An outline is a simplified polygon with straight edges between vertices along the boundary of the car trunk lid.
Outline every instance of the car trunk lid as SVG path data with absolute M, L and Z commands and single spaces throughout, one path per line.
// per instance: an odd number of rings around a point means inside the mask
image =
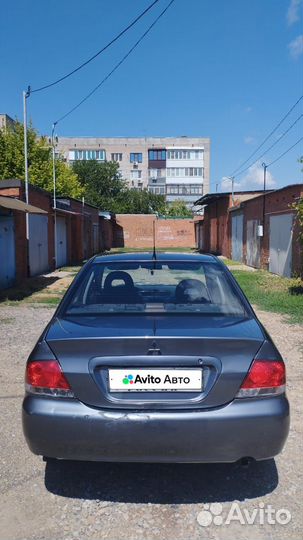
M 156 409 L 186 409 L 219 407 L 233 400 L 247 372 L 252 361 L 264 340 L 263 332 L 258 324 L 253 318 L 218 317 L 207 317 L 194 314 L 186 317 L 178 315 L 152 316 L 123 316 L 115 315 L 91 317 L 70 317 L 63 319 L 55 319 L 49 328 L 46 338 L 49 345 L 58 359 L 67 378 L 77 398 L 88 405 L 99 408 Z M 201 391 L 161 392 L 157 391 L 125 392 L 109 390 L 109 369 L 124 369 L 127 376 L 133 370 L 142 368 L 150 370 L 159 369 L 202 370 L 203 387 Z

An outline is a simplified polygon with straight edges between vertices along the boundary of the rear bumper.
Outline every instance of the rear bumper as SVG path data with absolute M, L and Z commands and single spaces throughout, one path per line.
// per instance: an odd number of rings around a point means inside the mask
M 23 430 L 30 450 L 35 454 L 64 459 L 100 461 L 169 462 L 233 462 L 247 456 L 258 460 L 270 458 L 278 454 L 282 450 L 289 431 L 289 405 L 285 396 L 260 399 L 236 400 L 224 407 L 213 410 L 183 412 L 179 411 L 142 411 L 138 412 L 99 410 L 93 409 L 76 400 L 55 399 L 28 395 L 23 401 Z

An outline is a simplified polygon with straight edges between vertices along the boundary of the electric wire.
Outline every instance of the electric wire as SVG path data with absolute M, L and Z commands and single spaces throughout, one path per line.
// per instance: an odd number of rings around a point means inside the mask
M 234 175 L 234 177 L 238 177 L 239 176 L 245 172 L 256 163 L 270 151 L 275 145 L 279 143 L 284 136 L 294 127 L 303 116 L 303 112 L 289 127 L 288 129 L 284 131 L 278 139 L 268 148 L 253 162 L 244 169 L 241 170 L 241 171 Z
M 30 89 L 30 93 L 34 93 L 42 91 L 54 86 L 61 82 L 65 80 L 80 70 L 91 62 L 101 54 L 105 51 L 121 37 L 141 19 L 153 6 L 159 2 L 159 0 L 155 0 L 140 14 L 125 28 L 118 34 L 108 43 L 101 49 L 99 50 L 92 56 L 77 67 L 65 75 L 54 81 L 38 88 L 34 89 Z
M 291 113 L 303 98 L 303 93 L 294 104 L 274 128 L 261 143 L 249 156 L 249 157 L 243 162 L 232 172 L 230 176 L 233 176 L 247 163 L 269 139 L 276 131 L 284 121 Z
M 102 80 L 99 84 L 92 89 L 83 99 L 63 115 L 56 120 L 53 125 L 57 125 L 58 123 L 62 121 L 66 118 L 76 110 L 96 92 L 113 74 L 125 61 L 143 40 L 156 24 L 162 17 L 174 2 L 176 0 L 171 0 L 169 3 L 162 11 L 153 22 L 141 36 L 137 41 L 114 67 Z

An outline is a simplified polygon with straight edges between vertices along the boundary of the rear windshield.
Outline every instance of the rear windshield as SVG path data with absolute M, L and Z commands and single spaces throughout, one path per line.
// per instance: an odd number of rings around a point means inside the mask
M 227 273 L 216 263 L 202 262 L 164 262 L 150 262 L 96 263 L 92 265 L 77 286 L 68 297 L 64 315 L 92 315 L 108 313 L 154 313 L 191 313 L 227 316 L 246 316 L 245 308 Z

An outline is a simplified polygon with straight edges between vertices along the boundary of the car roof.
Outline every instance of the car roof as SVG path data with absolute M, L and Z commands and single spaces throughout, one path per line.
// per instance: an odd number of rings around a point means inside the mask
M 156 260 L 161 261 L 173 261 L 196 262 L 214 262 L 218 260 L 215 256 L 208 254 L 191 253 L 173 252 L 156 252 Z M 119 253 L 115 254 L 101 255 L 95 257 L 93 262 L 102 263 L 112 262 L 141 261 L 150 261 L 154 260 L 153 252 L 145 252 L 143 251 L 141 252 Z

